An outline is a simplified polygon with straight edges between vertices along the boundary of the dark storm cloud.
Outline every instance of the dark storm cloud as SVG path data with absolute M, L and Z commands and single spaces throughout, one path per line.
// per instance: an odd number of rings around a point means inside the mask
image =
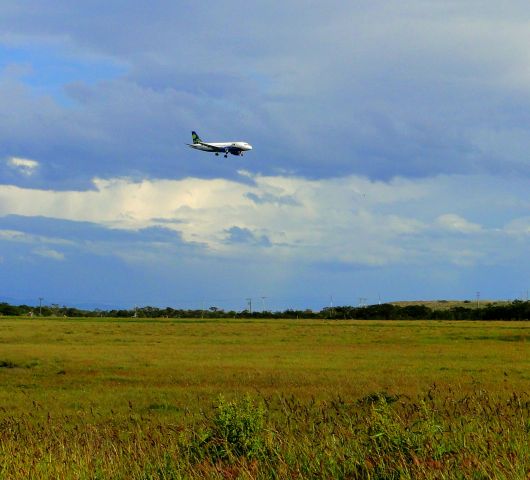
M 530 163 L 525 153 L 530 146 L 527 129 L 529 105 L 526 73 L 529 61 L 523 46 L 528 39 L 526 24 L 530 17 L 526 4 L 514 1 L 508 10 L 493 2 L 428 3 L 413 1 L 394 6 L 385 2 L 289 2 L 278 9 L 267 2 L 186 3 L 163 1 L 149 3 L 134 1 L 100 2 L 33 1 L 0 6 L 0 41 L 11 49 L 39 47 L 43 61 L 33 62 L 33 73 L 12 77 L 4 72 L 0 94 L 5 113 L 0 119 L 0 158 L 12 155 L 34 158 L 43 164 L 38 176 L 18 178 L 0 166 L 1 178 L 12 183 L 60 188 L 88 186 L 91 176 L 116 176 L 178 178 L 187 176 L 230 177 L 241 167 L 265 173 L 288 171 L 315 179 L 357 173 L 381 179 L 399 176 L 420 177 L 442 173 L 515 172 L 528 176 Z M 256 147 L 248 156 L 221 161 L 186 148 L 192 128 L 208 140 L 245 139 Z M 61 91 L 39 82 L 47 58 L 57 64 L 90 64 L 92 75 L 74 65 L 64 77 Z M 15 64 L 21 60 L 14 54 L 2 64 Z
M 279 306 L 278 294 L 301 298 L 300 306 L 324 306 L 330 297 L 352 304 L 351 296 L 370 297 L 370 302 L 400 298 L 456 297 L 489 289 L 496 296 L 510 296 L 528 279 L 527 263 L 521 261 L 527 251 L 530 99 L 529 10 L 527 1 L 406 2 L 293 0 L 276 5 L 263 1 L 192 2 L 120 0 L 112 1 L 29 0 L 0 3 L 0 186 L 17 185 L 24 189 L 3 187 L 2 214 L 19 213 L 0 218 L 0 288 L 16 297 L 47 297 L 47 301 L 181 304 L 187 308 L 212 296 L 233 299 L 214 306 L 245 308 L 244 296 L 266 295 Z M 205 141 L 247 140 L 255 147 L 247 156 L 223 159 L 187 148 L 191 130 L 197 130 Z M 179 198 L 184 210 L 166 211 Z M 184 179 L 177 185 L 167 185 L 167 179 Z M 107 219 L 105 208 L 115 206 Z

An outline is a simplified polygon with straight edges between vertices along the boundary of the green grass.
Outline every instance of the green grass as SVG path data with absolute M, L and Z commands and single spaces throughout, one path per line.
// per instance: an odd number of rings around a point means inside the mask
M 0 478 L 164 478 L 316 478 L 526 478 L 530 470 L 529 450 L 530 322 L 344 321 L 298 320 L 52 319 L 0 318 Z M 257 414 L 253 416 L 252 405 L 264 414 L 262 427 Z M 252 445 L 252 455 L 237 443 L 248 434 L 242 445 Z

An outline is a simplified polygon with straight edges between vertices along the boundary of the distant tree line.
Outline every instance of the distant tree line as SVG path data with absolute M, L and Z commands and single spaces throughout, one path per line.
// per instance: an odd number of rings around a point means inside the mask
M 457 306 L 445 309 L 437 309 L 424 305 L 414 305 L 402 306 L 389 303 L 359 307 L 347 306 L 328 307 L 318 311 L 307 309 L 303 310 L 265 311 L 250 312 L 246 310 L 239 311 L 231 310 L 226 311 L 216 307 L 211 307 L 207 310 L 197 309 L 175 309 L 170 307 L 162 308 L 148 306 L 131 309 L 89 310 L 57 305 L 45 306 L 11 305 L 7 303 L 0 303 L 0 316 L 22 316 L 101 317 L 125 318 L 129 317 L 146 318 L 275 318 L 312 319 L 331 319 L 335 320 L 348 319 L 405 320 L 530 320 L 530 301 L 516 300 L 510 303 L 502 304 L 488 304 L 480 308 L 473 307 Z

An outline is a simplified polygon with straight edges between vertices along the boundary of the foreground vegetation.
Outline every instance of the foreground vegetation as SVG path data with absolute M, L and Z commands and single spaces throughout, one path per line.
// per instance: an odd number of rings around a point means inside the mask
M 51 417 L 36 413 L 15 417 L 7 416 L 0 423 L 0 475 L 4 478 L 131 478 L 154 479 L 187 478 L 325 478 L 377 479 L 428 478 L 527 479 L 530 472 L 530 453 L 529 442 L 530 420 L 528 398 L 514 395 L 508 400 L 494 399 L 482 390 L 465 396 L 432 390 L 423 397 L 413 399 L 391 396 L 385 393 L 374 394 L 354 402 L 338 398 L 327 401 L 300 402 L 293 397 L 252 398 L 248 396 L 228 402 L 221 398 L 216 408 L 191 425 L 168 419 L 163 421 L 155 414 L 130 410 L 129 415 L 103 419 L 93 412 L 74 419 L 67 416 Z
M 526 479 L 530 473 L 530 374 L 530 322 L 343 321 L 301 320 L 44 319 L 0 318 L 0 479 L 37 478 L 128 478 L 149 479 L 190 478 L 477 478 Z

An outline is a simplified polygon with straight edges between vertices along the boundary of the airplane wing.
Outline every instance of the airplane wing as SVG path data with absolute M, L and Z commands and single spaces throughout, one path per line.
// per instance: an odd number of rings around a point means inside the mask
M 209 152 L 213 152 L 226 153 L 227 149 L 217 146 L 203 142 L 196 142 L 192 144 L 185 144 L 192 148 Z
M 228 150 L 228 147 L 221 147 L 204 142 L 199 142 L 200 144 L 210 149 L 211 149 L 212 152 L 224 152 Z

